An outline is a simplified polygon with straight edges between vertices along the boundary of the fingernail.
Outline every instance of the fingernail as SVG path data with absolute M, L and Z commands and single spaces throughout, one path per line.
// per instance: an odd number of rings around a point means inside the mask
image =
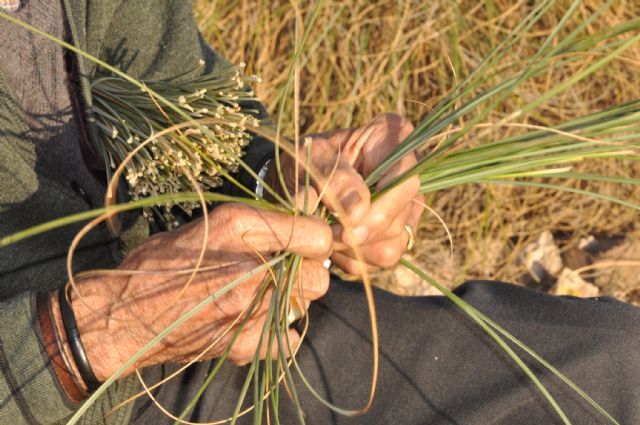
M 366 241 L 368 237 L 368 229 L 366 226 L 362 225 L 358 227 L 357 227 L 351 231 L 350 235 L 350 239 L 351 243 L 356 244 L 360 244 Z
M 361 197 L 359 193 L 355 190 L 347 193 L 340 198 L 340 202 L 344 211 L 348 213 L 361 201 Z
M 287 323 L 290 325 L 294 323 L 297 319 L 296 313 L 292 310 L 290 310 L 287 319 Z
M 322 264 L 325 269 L 329 269 L 331 267 L 332 263 L 330 259 L 326 259 L 323 263 L 324 264 Z

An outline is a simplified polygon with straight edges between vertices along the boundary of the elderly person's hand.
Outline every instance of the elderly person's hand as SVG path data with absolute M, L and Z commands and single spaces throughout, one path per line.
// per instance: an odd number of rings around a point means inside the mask
M 371 202 L 370 193 L 364 180 L 413 129 L 411 123 L 396 114 L 383 114 L 362 127 L 311 136 L 311 161 L 318 173 L 312 173 L 313 187 L 307 195 L 312 204 L 321 193 L 323 204 L 331 211 L 338 213 L 341 224 L 333 225 L 334 250 L 331 258 L 335 264 L 348 273 L 358 275 L 362 274 L 363 268 L 369 271 L 389 267 L 397 263 L 407 247 L 410 237 L 424 208 L 417 175 L 411 178 Z M 377 187 L 383 187 L 417 163 L 415 154 L 409 154 L 390 169 L 379 182 Z M 292 190 L 295 186 L 294 159 L 282 152 L 281 159 L 283 173 L 287 186 Z M 303 205 L 305 176 L 301 172 L 298 177 L 299 193 L 295 194 L 297 205 Z M 307 149 L 303 147 L 300 151 L 299 169 L 304 169 Z M 357 244 L 364 264 L 360 263 L 354 250 Z
M 199 273 L 189 285 L 184 287 L 190 273 L 178 275 L 174 271 L 193 269 L 198 258 L 204 235 L 204 221 L 199 219 L 174 231 L 155 235 L 132 252 L 120 266 L 120 270 L 152 271 L 165 270 L 165 274 L 134 274 L 123 276 L 111 275 L 79 280 L 78 284 L 82 299 L 74 295 L 72 303 L 88 361 L 99 380 L 106 379 L 160 332 L 194 306 L 229 283 L 260 265 L 275 252 L 288 251 L 304 257 L 299 275 L 304 297 L 297 305 L 306 304 L 324 295 L 329 286 L 329 274 L 322 264 L 329 255 L 332 243 L 331 228 L 319 219 L 292 216 L 280 213 L 258 210 L 238 204 L 223 204 L 208 215 L 209 231 L 203 265 L 212 270 Z M 236 319 L 253 300 L 267 272 L 263 271 L 246 280 L 181 325 L 147 353 L 135 366 L 139 367 L 168 362 L 186 362 L 199 354 Z M 230 359 L 238 365 L 250 362 L 256 351 L 271 293 L 271 288 L 254 313 L 230 351 Z M 228 346 L 239 321 L 203 358 L 219 357 Z M 58 331 L 62 330 L 58 302 L 53 296 L 52 306 Z M 300 336 L 290 329 L 290 338 L 294 348 Z M 266 343 L 262 355 L 266 354 Z

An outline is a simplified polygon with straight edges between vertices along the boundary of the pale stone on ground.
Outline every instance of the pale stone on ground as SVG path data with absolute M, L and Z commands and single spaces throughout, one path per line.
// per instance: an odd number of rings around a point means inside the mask
M 564 295 L 587 298 L 588 297 L 596 297 L 599 295 L 600 291 L 598 287 L 586 281 L 575 271 L 568 268 L 564 268 L 559 276 L 555 287 L 552 292 L 556 295 Z
M 563 269 L 563 263 L 559 248 L 555 244 L 553 236 L 550 231 L 543 231 L 540 235 L 537 241 L 532 243 L 525 247 L 522 257 L 523 262 L 530 273 L 538 282 L 545 278 L 541 274 L 541 268 L 548 273 L 555 276 Z

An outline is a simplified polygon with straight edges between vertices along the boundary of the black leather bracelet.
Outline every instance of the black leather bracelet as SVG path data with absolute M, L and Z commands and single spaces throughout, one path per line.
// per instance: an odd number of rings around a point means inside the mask
M 63 325 L 67 338 L 68 343 L 72 353 L 75 363 L 81 377 L 86 385 L 89 392 L 92 392 L 99 388 L 100 384 L 90 365 L 81 341 L 76 319 L 68 300 L 66 287 L 59 291 L 59 306 Z

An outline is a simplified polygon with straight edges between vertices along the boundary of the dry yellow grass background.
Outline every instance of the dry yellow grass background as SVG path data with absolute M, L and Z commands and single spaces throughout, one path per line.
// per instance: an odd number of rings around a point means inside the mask
M 328 0 L 322 9 L 302 53 L 300 124 L 302 132 L 316 132 L 359 125 L 385 111 L 397 112 L 416 122 L 484 58 L 496 43 L 530 11 L 532 2 L 522 0 L 450 1 L 362 0 L 340 1 Z M 455 256 L 449 257 L 447 235 L 436 217 L 426 215 L 419 229 L 419 242 L 412 254 L 415 260 L 438 279 L 450 285 L 474 278 L 519 281 L 526 269 L 519 259 L 524 247 L 546 230 L 553 231 L 563 254 L 575 252 L 581 239 L 591 235 L 602 237 L 621 235 L 628 243 L 614 253 L 605 254 L 608 260 L 637 259 L 634 241 L 639 240 L 635 224 L 639 215 L 630 209 L 576 195 L 533 189 L 472 185 L 440 193 L 429 198 L 429 205 L 442 216 L 454 236 Z M 257 94 L 273 115 L 277 114 L 277 103 L 292 63 L 296 6 L 303 18 L 308 17 L 316 2 L 297 2 L 285 0 L 194 0 L 196 15 L 206 40 L 219 52 L 236 63 L 246 62 L 249 73 L 259 74 L 264 82 L 257 87 Z M 640 46 L 636 46 L 606 68 L 522 119 L 524 123 L 551 125 L 613 105 L 640 98 Z M 575 63 L 572 67 L 552 72 L 523 85 L 496 110 L 490 120 L 495 121 L 597 59 L 594 54 Z M 640 299 L 640 267 L 610 267 L 596 270 L 594 278 L 602 293 L 629 300 Z M 560 1 L 516 46 L 499 66 L 517 66 L 519 58 L 526 57 L 559 21 L 569 2 Z M 640 1 L 620 0 L 587 29 L 592 32 L 640 16 Z M 411 294 L 428 292 L 423 284 L 399 273 L 390 272 L 378 277 L 378 282 L 396 284 L 397 291 Z M 624 162 L 602 162 L 589 167 L 590 171 L 640 176 L 640 165 Z M 636 189 L 599 184 L 598 191 L 638 201 L 640 194 Z M 603 0 L 585 0 L 568 28 L 573 28 L 602 4 Z M 285 134 L 293 132 L 293 108 L 288 106 L 281 117 Z M 512 128 L 495 128 L 491 137 L 497 138 L 517 130 Z

